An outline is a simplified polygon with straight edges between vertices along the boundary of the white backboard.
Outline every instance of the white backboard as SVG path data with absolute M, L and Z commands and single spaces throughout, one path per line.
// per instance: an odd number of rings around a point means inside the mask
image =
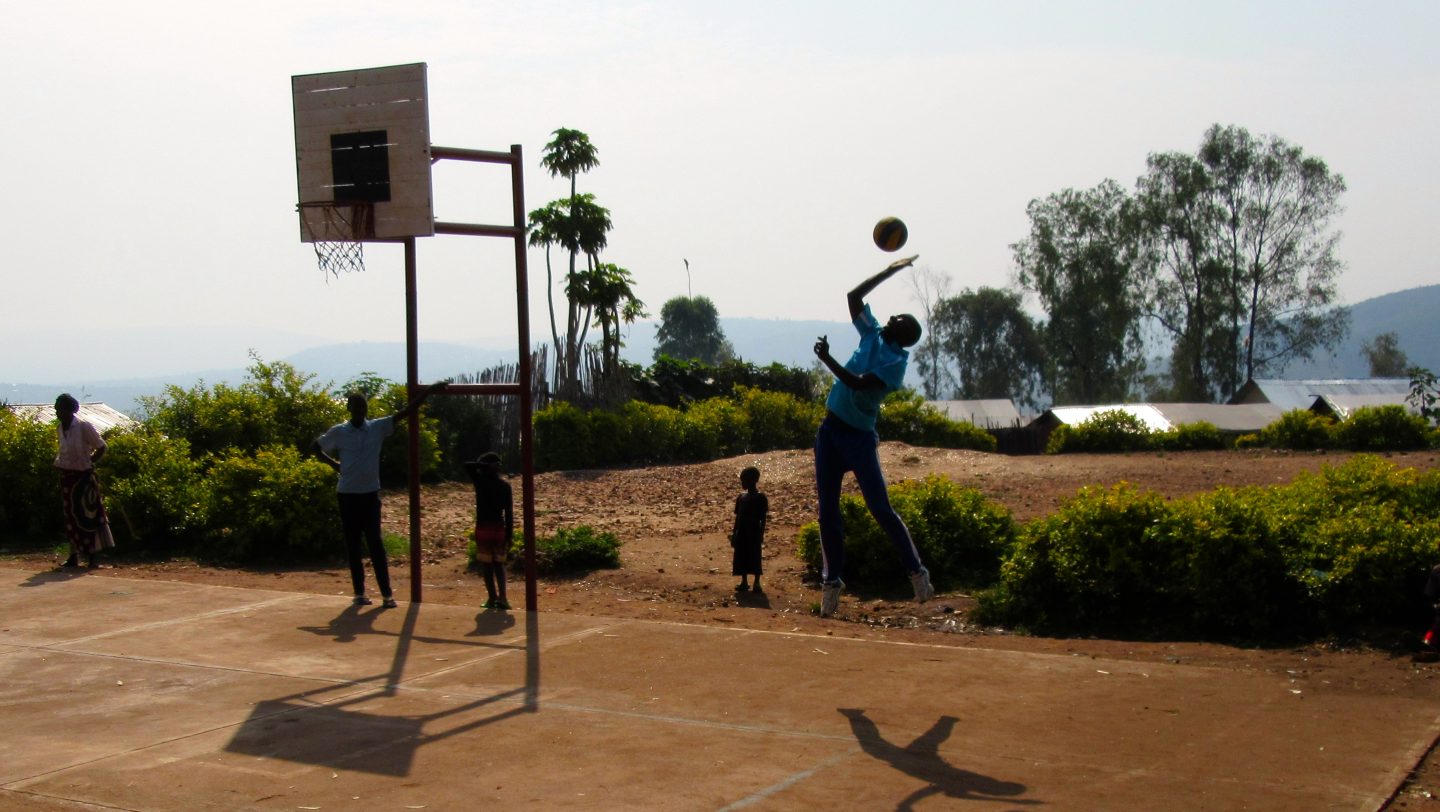
M 387 67 L 292 76 L 301 238 L 303 242 L 346 240 L 368 241 L 434 234 L 426 71 L 424 62 Z M 357 227 L 344 216 L 338 220 L 324 208 L 304 204 L 337 203 L 341 215 L 348 215 L 356 202 L 373 206 L 373 217 L 365 233 L 346 233 Z

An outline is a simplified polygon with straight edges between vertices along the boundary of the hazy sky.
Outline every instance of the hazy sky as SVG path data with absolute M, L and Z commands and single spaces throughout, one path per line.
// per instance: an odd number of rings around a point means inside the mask
M 568 192 L 537 165 L 552 129 L 585 130 L 599 150 L 601 166 L 579 182 L 612 212 L 614 227 L 604 259 L 630 269 L 651 312 L 688 289 L 713 298 L 723 316 L 844 320 L 844 292 L 892 258 L 872 247 L 869 229 L 884 214 L 906 219 L 920 266 L 951 275 L 956 288 L 1008 285 L 1014 270 L 1009 245 L 1027 234 L 1026 203 L 1067 187 L 1087 188 L 1108 177 L 1131 189 L 1152 151 L 1194 151 L 1209 124 L 1235 124 L 1297 144 L 1345 176 L 1341 292 L 1346 302 L 1440 281 L 1430 235 L 1440 218 L 1440 48 L 1440 2 L 1239 1 L 1233 2 L 785 2 L 459 2 L 54 2 L 9 4 L 0 38 L 6 237 L 1 337 L 13 353 L 31 335 L 61 326 L 93 331 L 197 325 L 296 333 L 334 341 L 403 339 L 403 259 L 397 246 L 370 246 L 367 272 L 326 280 L 297 234 L 291 75 L 416 62 L 428 63 L 431 140 L 438 146 L 525 151 L 527 210 Z M 437 236 L 419 242 L 421 338 L 479 342 L 514 333 L 512 246 L 504 239 Z M 441 163 L 435 169 L 437 219 L 508 223 L 508 175 L 497 167 Z M 546 337 L 543 252 L 530 253 L 535 339 Z M 871 297 L 881 314 L 915 306 L 908 282 L 898 277 Z

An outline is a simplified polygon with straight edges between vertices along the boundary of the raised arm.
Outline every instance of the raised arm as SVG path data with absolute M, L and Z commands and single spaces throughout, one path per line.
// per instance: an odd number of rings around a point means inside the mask
M 449 385 L 450 381 L 446 379 L 426 387 L 404 407 L 391 416 L 396 423 L 407 418 L 417 410 L 429 396 L 444 389 Z
M 919 255 L 914 255 L 894 261 L 880 272 L 862 282 L 849 292 L 848 299 L 850 315 L 852 320 L 860 315 L 864 307 L 864 298 L 876 287 L 903 269 L 912 265 Z

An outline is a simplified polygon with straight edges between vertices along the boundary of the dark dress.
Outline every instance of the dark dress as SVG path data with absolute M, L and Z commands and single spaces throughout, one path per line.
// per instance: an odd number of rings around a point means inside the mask
M 761 552 L 768 513 L 768 499 L 763 493 L 746 491 L 737 497 L 735 505 L 735 523 L 732 538 L 733 555 L 732 574 L 737 576 L 748 575 L 759 575 L 763 572 Z

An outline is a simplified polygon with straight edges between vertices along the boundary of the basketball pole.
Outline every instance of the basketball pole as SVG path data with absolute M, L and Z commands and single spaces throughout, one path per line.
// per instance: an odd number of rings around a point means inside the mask
M 420 415 L 418 409 L 405 420 L 407 424 L 410 557 L 410 601 L 419 604 L 422 599 L 420 488 Z M 407 350 L 406 355 L 406 375 L 407 399 L 412 402 L 419 394 L 418 345 L 417 263 L 416 237 L 410 236 L 403 239 L 405 270 L 406 319 Z

